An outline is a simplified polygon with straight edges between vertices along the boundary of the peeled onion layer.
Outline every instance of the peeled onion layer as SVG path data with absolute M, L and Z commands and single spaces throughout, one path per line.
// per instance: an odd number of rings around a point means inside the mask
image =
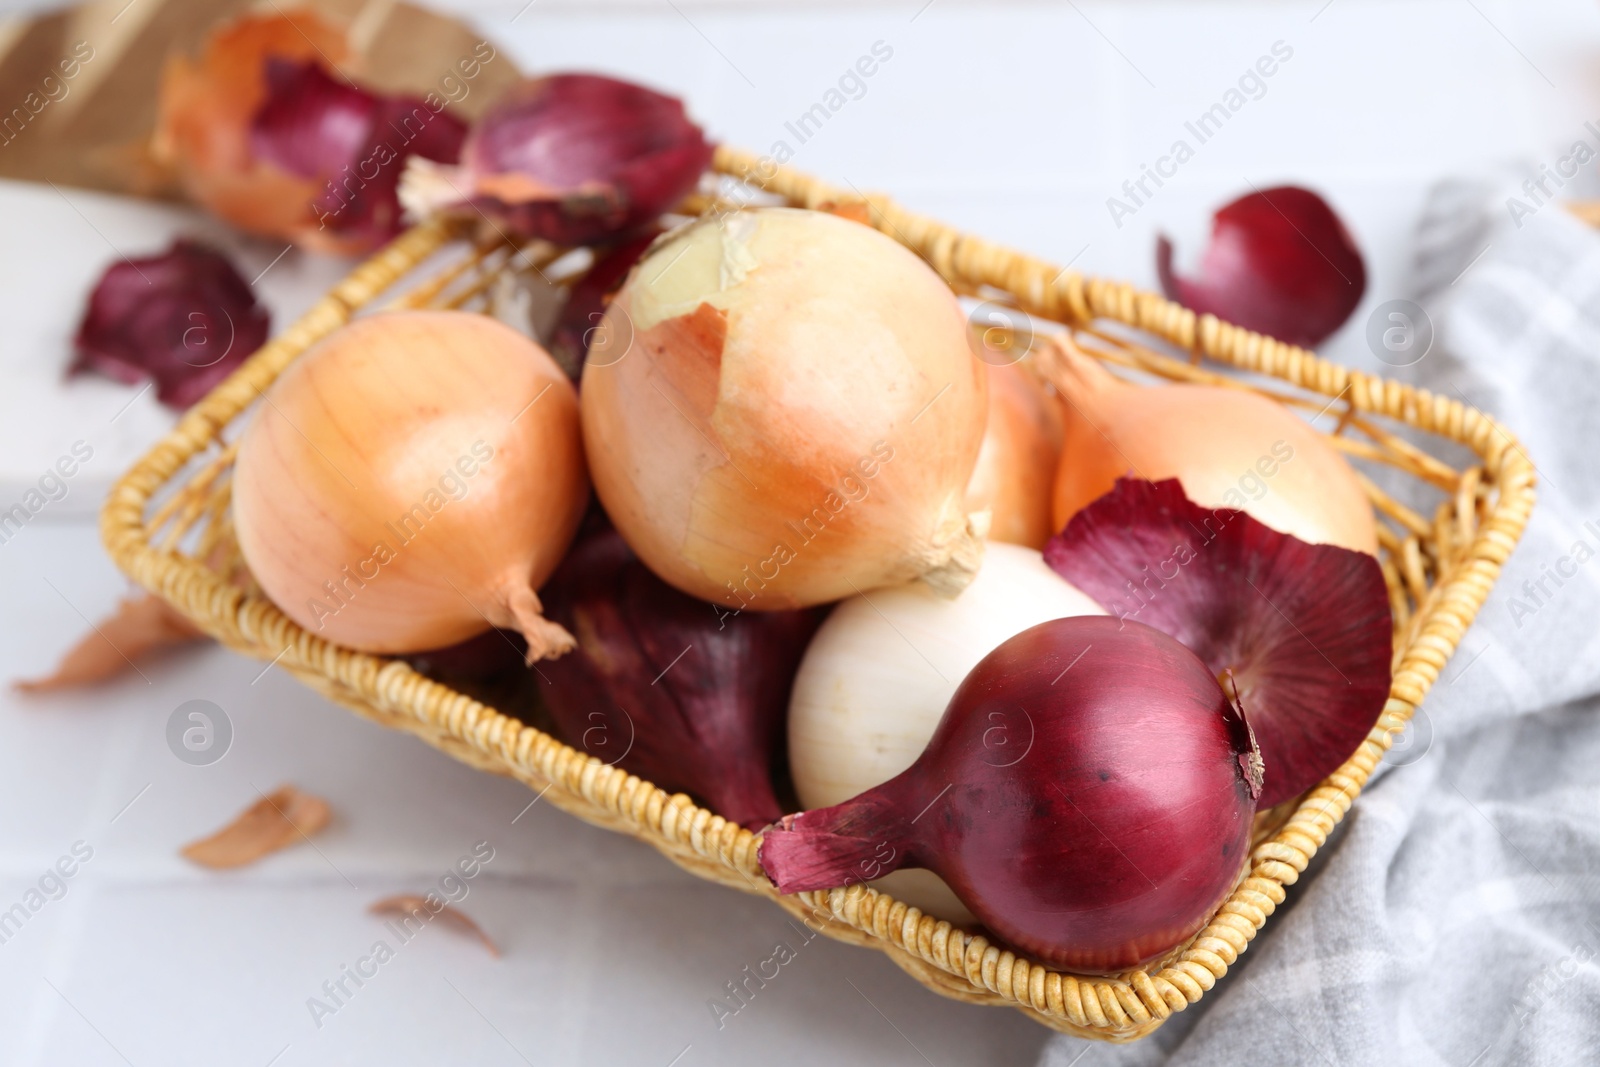
M 440 210 L 483 212 L 513 234 L 566 245 L 591 243 L 647 227 L 694 190 L 711 160 L 713 147 L 686 114 L 682 101 L 630 82 L 592 74 L 562 73 L 524 81 L 506 91 L 470 130 L 457 167 L 413 163 L 402 180 L 400 196 L 409 211 L 418 218 Z
M 979 575 L 957 597 L 945 600 L 918 581 L 853 597 L 836 605 L 807 649 L 790 696 L 788 726 L 790 766 L 798 798 L 805 809 L 835 805 L 884 782 L 910 767 L 926 747 L 960 682 L 983 657 L 1017 632 L 1058 617 L 1105 614 L 1101 607 L 1050 569 L 1037 551 L 1010 544 L 989 543 Z M 928 872 L 900 871 L 872 884 L 910 905 L 953 922 L 971 922 L 972 916 L 951 891 Z M 1008 745 L 1019 755 L 1029 741 L 1025 732 L 999 729 L 988 738 L 997 753 Z
M 345 28 L 319 13 L 298 9 L 267 14 L 246 13 L 210 32 L 197 58 L 174 55 L 163 70 L 153 153 L 171 167 L 189 198 L 246 232 L 284 239 L 317 251 L 347 254 L 367 252 L 403 230 L 397 187 L 408 158 L 455 163 L 467 129 L 437 98 L 379 93 L 348 79 L 362 77 L 362 58 Z
M 926 868 L 940 875 L 985 925 L 1010 944 L 1048 964 L 1082 972 L 1115 973 L 1147 963 L 1176 948 L 1200 929 L 1237 882 L 1246 859 L 1260 779 L 1260 761 L 1244 718 L 1205 664 L 1178 642 L 1150 627 L 1105 617 L 1077 617 L 1042 623 L 1011 638 L 984 658 L 963 681 L 923 754 L 901 775 L 842 804 L 787 817 L 762 835 L 758 861 L 781 893 L 824 890 L 877 878 L 902 868 Z M 994 743 L 997 727 L 1032 741 L 1020 758 Z
M 535 589 L 556 568 L 583 515 L 587 494 L 575 392 L 553 360 L 531 340 L 487 316 L 453 311 L 398 311 L 358 319 L 318 343 L 280 375 L 242 435 L 233 481 L 233 506 L 240 547 L 254 577 L 283 612 L 307 630 L 352 649 L 389 655 L 422 652 L 461 642 L 494 626 L 518 629 L 529 641 L 529 660 L 558 654 L 571 646 L 571 635 L 543 618 Z
M 1062 453 L 1063 429 L 1058 400 L 1047 393 L 1043 382 L 1019 363 L 989 365 L 989 405 L 985 435 L 965 499 L 969 512 L 990 511 L 989 540 L 1041 549 L 1058 527 L 1052 523 L 1052 489 Z
M 1055 485 L 1054 523 L 1057 530 L 1126 475 L 1153 480 L 1178 478 L 1189 498 L 1207 507 L 1227 507 L 1245 511 L 1268 526 L 1308 542 L 1332 544 L 1376 555 L 1376 522 L 1370 500 L 1348 462 L 1308 423 L 1274 400 L 1240 389 L 1201 385 L 1138 386 L 1118 378 L 1064 339 L 1056 338 L 1047 351 L 1046 366 L 1063 399 L 1065 440 Z
M 109 266 L 96 284 L 74 339 L 75 358 L 67 372 L 69 376 L 93 370 L 125 384 L 153 380 L 158 401 L 180 411 L 196 402 L 263 345 L 269 333 L 270 315 L 250 286 L 222 252 L 196 241 L 179 237 L 163 254 L 121 260 Z
M 368 139 L 380 105 L 379 98 L 347 82 L 335 80 L 316 61 L 295 62 L 271 56 L 265 63 L 263 74 L 267 89 L 265 98 L 255 112 L 250 125 L 251 152 L 259 160 L 272 163 L 285 171 L 309 178 L 334 174 L 356 158 Z
M 818 620 L 814 611 L 733 614 L 673 589 L 650 572 L 603 521 L 586 531 L 542 591 L 548 617 L 576 636 L 575 651 L 541 667 L 541 696 L 567 743 L 609 765 L 617 766 L 666 790 L 689 792 L 732 821 L 757 830 L 782 816 L 773 778 L 782 739 L 783 715 L 791 681 Z
M 1341 219 L 1320 195 L 1302 187 L 1284 186 L 1254 191 L 1217 210 L 1197 276 L 1183 279 L 1172 270 L 1172 244 L 1164 235 L 1157 239 L 1157 268 L 1164 294 L 1192 309 L 1292 344 L 1313 348 L 1334 333 L 1358 307 L 1366 287 L 1366 270 L 1361 254 Z
M 301 243 L 344 246 L 351 249 L 376 247 L 404 229 L 397 190 L 406 159 L 413 156 L 448 163 L 456 161 L 466 134 L 466 125 L 447 111 L 435 109 L 420 97 L 380 95 L 331 76 L 317 61 L 292 62 L 272 57 L 264 68 L 268 94 L 251 119 L 250 144 L 257 162 L 317 183 L 317 193 L 309 208 L 317 230 Z
M 985 368 L 970 352 L 962 309 L 944 282 L 912 252 L 866 226 L 818 212 L 766 207 L 698 221 L 664 237 L 637 266 L 611 305 L 589 354 L 581 390 L 585 440 L 598 496 L 628 543 L 659 576 L 693 596 L 744 610 L 788 610 L 919 578 L 948 595 L 962 588 L 977 569 L 983 544 L 962 503 L 982 439 L 987 404 Z
M 1274 530 L 1239 510 L 1205 508 L 1189 500 L 1178 480 L 1150 481 L 1123 477 L 1112 491 L 1080 511 L 1044 551 L 1045 562 L 1118 619 L 1153 625 L 1190 647 L 1215 673 L 1230 672 L 1266 764 L 1261 807 L 1273 806 L 1308 790 L 1343 763 L 1365 739 L 1384 708 L 1391 682 L 1392 617 L 1383 572 L 1373 556 L 1330 545 L 1313 545 Z
M 198 57 L 171 56 L 162 71 L 156 131 L 152 143 L 155 156 L 173 167 L 187 195 L 212 213 L 251 233 L 297 239 L 327 250 L 350 251 L 319 233 L 311 204 L 324 191 L 320 182 L 256 162 L 251 146 L 251 121 L 268 94 L 265 72 L 269 59 L 327 63 L 350 69 L 351 50 L 344 31 L 312 11 L 301 9 L 267 15 L 246 14 L 211 31 Z

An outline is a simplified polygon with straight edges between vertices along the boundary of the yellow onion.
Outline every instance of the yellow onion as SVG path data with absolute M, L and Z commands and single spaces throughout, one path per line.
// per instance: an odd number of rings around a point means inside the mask
M 1052 489 L 1062 450 L 1063 429 L 1058 403 L 1034 374 L 1018 363 L 989 365 L 989 406 L 986 432 L 966 497 L 968 511 L 991 511 L 988 539 L 1040 549 L 1059 528 L 1052 524 Z
M 946 284 L 909 250 L 866 226 L 818 212 L 767 207 L 699 221 L 666 236 L 642 259 L 611 304 L 589 351 L 581 389 L 584 433 L 596 492 L 627 543 L 663 580 L 694 596 L 740 609 L 779 610 L 820 604 L 872 588 L 921 578 L 937 591 L 951 595 L 969 582 L 982 556 L 981 531 L 971 526 L 963 500 L 985 427 L 987 379 L 967 343 L 964 315 Z
M 1114 377 L 1093 359 L 1058 339 L 1048 351 L 1049 375 L 1063 397 L 1064 449 L 1055 484 L 1053 525 L 1059 530 L 1083 508 L 1112 489 L 1118 477 L 1129 476 L 1150 480 L 1177 478 L 1190 501 L 1208 508 L 1226 507 L 1245 512 L 1271 528 L 1312 544 L 1330 544 L 1374 555 L 1378 547 L 1372 505 L 1350 465 L 1311 425 L 1277 402 L 1244 390 L 1186 384 L 1140 387 Z
M 517 629 L 527 638 L 529 662 L 572 648 L 572 636 L 543 617 L 536 590 L 558 565 L 582 518 L 587 492 L 576 396 L 566 376 L 543 349 L 514 330 L 485 316 L 451 311 L 406 311 L 361 318 L 320 342 L 278 378 L 242 437 L 233 482 L 234 515 L 243 556 L 264 591 L 299 625 L 347 647 L 377 653 L 410 653 L 450 646 L 494 626 Z

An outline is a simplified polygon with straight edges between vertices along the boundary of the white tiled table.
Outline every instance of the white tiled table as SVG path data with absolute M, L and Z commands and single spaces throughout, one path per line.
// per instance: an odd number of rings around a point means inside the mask
M 776 908 L 691 879 L 647 849 L 537 805 L 519 816 L 533 795 L 332 707 L 276 671 L 210 647 L 182 654 L 102 690 L 31 699 L 0 691 L 0 911 L 81 839 L 94 855 L 0 950 L 0 1063 L 9 1064 L 476 1064 L 1009 1064 L 1027 1062 L 1046 1033 L 1013 1013 L 958 1005 L 921 990 L 883 957 L 818 939 L 720 1031 L 706 1002 L 792 932 Z M 603 69 L 679 91 L 717 137 L 764 152 L 788 139 L 796 166 L 871 190 L 890 190 L 910 206 L 1078 268 L 1153 285 L 1153 233 L 1164 228 L 1192 261 L 1211 209 L 1252 184 L 1305 181 L 1332 196 L 1368 254 L 1368 301 L 1326 354 L 1373 368 L 1360 328 L 1370 307 L 1404 293 L 1411 222 L 1429 184 L 1516 158 L 1553 161 L 1600 112 L 1593 67 L 1600 17 L 1591 4 L 1434 3 L 1156 4 L 854 4 L 565 3 L 474 5 L 472 14 L 529 69 Z M 0 550 L 0 679 L 39 672 L 125 589 L 100 549 L 91 514 L 106 483 L 169 424 L 150 396 L 98 380 L 58 381 L 86 288 L 115 253 L 147 254 L 177 232 L 220 234 L 186 210 L 0 183 L 5 242 L 0 258 L 0 505 L 7 506 L 77 439 L 96 449 L 67 496 Z M 364 907 L 379 896 L 425 888 L 482 839 L 496 852 L 463 905 L 504 948 L 502 960 L 441 929 L 424 930 L 318 1028 L 305 1002 L 386 932 Z M 328 797 L 338 816 L 326 834 L 240 873 L 205 874 L 176 857 L 176 848 L 283 781 Z M 1294 52 L 1253 99 L 1118 230 L 1105 206 L 1279 40 Z M 179 763 L 163 740 L 168 714 L 195 697 L 222 705 L 237 731 L 230 754 L 209 768 Z M 342 265 L 289 254 L 260 283 L 282 326 L 343 270 Z M 893 51 L 865 87 L 802 145 L 785 129 L 879 41 Z M 228 239 L 249 276 L 266 267 L 282 246 Z

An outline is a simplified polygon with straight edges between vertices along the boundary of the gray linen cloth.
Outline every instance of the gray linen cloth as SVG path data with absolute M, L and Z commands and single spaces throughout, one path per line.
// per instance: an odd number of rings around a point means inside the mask
M 1061 1036 L 1047 1044 L 1040 1066 L 1280 1064 L 1368 1065 L 1600 1064 L 1600 467 L 1600 236 L 1551 204 L 1514 225 L 1502 189 L 1456 182 L 1434 190 L 1419 229 L 1414 295 L 1437 328 L 1433 348 L 1414 365 L 1385 372 L 1486 409 L 1517 433 L 1540 472 L 1539 502 L 1522 543 L 1413 725 L 1281 909 L 1216 989 L 1142 1042 L 1120 1047 Z

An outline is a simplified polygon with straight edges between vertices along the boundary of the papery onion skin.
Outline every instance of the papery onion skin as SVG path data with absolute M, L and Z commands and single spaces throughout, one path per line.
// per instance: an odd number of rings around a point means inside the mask
M 565 245 L 590 243 L 647 226 L 693 191 L 711 160 L 713 148 L 697 125 L 690 121 L 680 100 L 629 82 L 597 75 L 564 73 L 523 81 L 503 94 L 471 129 L 458 168 L 413 165 L 402 182 L 401 199 L 415 216 L 465 208 L 483 212 L 512 233 Z
M 334 79 L 314 59 L 297 62 L 269 56 L 262 73 L 268 88 L 259 107 L 253 113 L 250 126 L 251 150 L 254 159 L 273 164 L 282 170 L 309 178 L 335 173 L 364 148 L 379 106 L 378 98 L 347 82 Z
M 976 579 L 954 599 L 939 598 L 921 582 L 874 591 L 838 603 L 807 649 L 790 696 L 788 726 L 790 766 L 798 798 L 805 809 L 835 805 L 888 780 L 912 765 L 926 746 L 961 680 L 983 657 L 1008 638 L 1033 625 L 1056 618 L 1105 613 L 1099 605 L 1054 573 L 1036 550 L 991 541 Z M 873 884 L 911 905 L 950 921 L 972 921 L 964 906 L 928 872 L 898 871 Z
M 1063 428 L 1057 399 L 1047 394 L 1045 385 L 1020 363 L 1006 363 L 989 367 L 989 409 L 985 436 L 966 495 L 968 511 L 991 511 L 988 539 L 1040 549 L 1059 527 L 1052 522 L 1051 496 L 1056 472 L 1062 456 Z
M 197 60 L 178 55 L 168 59 L 162 78 L 153 153 L 173 166 L 189 197 L 218 216 L 251 233 L 278 236 L 316 228 L 310 205 L 321 190 L 319 183 L 276 168 L 263 168 L 253 158 L 250 130 L 252 117 L 268 94 L 265 71 L 269 57 L 347 65 L 352 55 L 343 31 L 315 13 L 302 9 L 271 15 L 246 15 L 211 32 Z
M 985 366 L 971 355 L 961 308 L 943 281 L 911 252 L 870 228 L 822 213 L 766 207 L 700 221 L 666 236 L 638 265 L 611 305 L 588 355 L 582 388 L 583 425 L 596 492 L 626 541 L 658 575 L 692 596 L 747 610 L 788 610 L 922 577 L 939 591 L 953 595 L 976 571 L 983 545 L 962 504 L 981 441 L 987 406 Z
M 553 360 L 532 341 L 487 316 L 451 311 L 404 311 L 361 318 L 326 338 L 281 374 L 242 436 L 233 482 L 233 506 L 241 550 L 257 581 L 285 614 L 310 631 L 349 648 L 376 653 L 413 653 L 452 645 L 494 626 L 519 629 L 529 642 L 529 660 L 558 655 L 571 646 L 570 634 L 541 618 L 535 589 L 556 568 L 584 513 L 587 491 L 575 392 Z
M 1172 244 L 1164 235 L 1158 239 L 1157 267 L 1164 294 L 1192 309 L 1295 345 L 1314 348 L 1337 330 L 1358 306 L 1366 288 L 1366 270 L 1361 254 L 1345 225 L 1325 200 L 1313 191 L 1291 185 L 1254 191 L 1226 205 L 1214 216 L 1212 234 L 1195 278 L 1179 278 L 1172 269 Z
M 1313 544 L 1331 544 L 1374 555 L 1378 552 L 1376 521 L 1371 502 L 1352 468 L 1315 429 L 1279 403 L 1245 390 L 1201 385 L 1137 386 L 1112 376 L 1093 359 L 1057 340 L 1050 357 L 1051 378 L 1063 397 L 1064 446 L 1054 490 L 1054 524 L 1059 530 L 1080 510 L 1110 490 L 1118 478 L 1129 475 L 1150 480 L 1179 478 L 1188 497 L 1202 506 L 1240 509 L 1271 527 Z
M 1178 482 L 1121 479 L 1112 491 L 1079 512 L 1045 550 L 1045 562 L 1120 619 L 1148 623 L 1186 644 L 1218 675 L 1227 674 L 1250 718 L 1266 767 L 1261 806 L 1270 807 L 1297 796 L 1337 769 L 1367 739 L 1386 703 L 1390 689 L 1393 618 L 1382 570 L 1374 557 L 1337 546 L 1308 544 L 1235 510 L 1203 508 L 1187 498 Z
M 1178 642 L 1142 624 L 1099 617 L 1058 619 L 1025 630 L 989 654 L 964 680 L 923 755 L 904 774 L 841 805 L 787 817 L 763 835 L 758 859 L 781 893 L 835 888 L 908 866 L 929 868 L 946 881 L 984 924 L 1015 948 L 1050 965 L 1087 973 L 1116 973 L 1157 960 L 1197 933 L 1237 882 L 1245 863 L 1260 782 L 1260 761 L 1244 718 L 1205 665 Z M 1020 758 L 1013 754 L 1018 737 L 1031 741 Z
M 282 239 L 315 251 L 348 254 L 368 252 L 404 228 L 395 189 L 407 158 L 417 156 L 450 163 L 456 160 L 466 128 L 459 120 L 412 97 L 376 94 L 344 79 L 361 75 L 362 64 L 342 27 L 310 10 L 297 9 L 266 14 L 245 14 L 211 32 L 197 58 L 174 55 L 163 70 L 152 150 L 156 158 L 171 167 L 189 198 L 226 221 L 250 233 Z
M 733 822 L 758 830 L 783 814 L 774 786 L 785 706 L 792 678 L 818 621 L 814 611 L 735 614 L 675 590 L 650 572 L 606 523 L 585 532 L 541 592 L 549 618 L 574 634 L 578 645 L 571 654 L 541 666 L 541 698 L 568 743 L 607 764 L 617 766 L 669 791 L 689 792 Z
M 161 255 L 120 260 L 108 267 L 94 288 L 74 340 L 75 358 L 68 371 L 69 377 L 92 369 L 127 385 L 152 378 L 159 402 L 180 410 L 192 405 L 265 343 L 271 318 L 240 273 L 220 251 L 195 241 L 179 239 Z
M 314 243 L 370 249 L 397 235 L 404 229 L 397 189 L 406 159 L 412 156 L 448 163 L 458 159 L 467 125 L 444 110 L 433 108 L 422 97 L 381 96 L 333 78 L 317 62 L 294 63 L 272 58 L 267 65 L 268 96 L 251 120 L 251 145 L 257 161 L 319 183 L 319 192 L 309 207 L 318 227 Z

